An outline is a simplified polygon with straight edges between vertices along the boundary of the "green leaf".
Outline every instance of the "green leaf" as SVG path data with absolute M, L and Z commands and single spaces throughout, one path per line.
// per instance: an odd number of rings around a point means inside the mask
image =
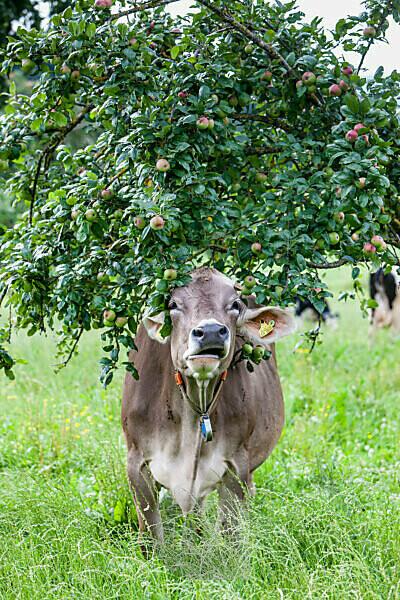
M 59 112 L 53 112 L 55 113 L 51 113 L 51 117 L 54 122 L 55 122 L 56 126 L 61 128 L 66 126 L 68 122 L 68 120 L 66 116 Z
M 290 52 L 286 57 L 286 62 L 291 66 L 293 66 L 295 64 L 296 60 L 296 56 L 294 52 Z
M 199 98 L 203 99 L 207 99 L 211 94 L 211 89 L 206 85 L 201 85 L 199 91 Z
M 181 46 L 177 45 L 177 46 L 172 47 L 170 51 L 171 58 L 175 60 L 179 54 L 183 49 L 183 46 Z
M 366 115 L 369 111 L 371 108 L 371 103 L 369 99 L 368 98 L 364 98 L 361 102 L 360 105 L 359 110 L 361 114 Z
M 85 32 L 86 34 L 89 39 L 93 37 L 96 33 L 96 28 L 97 30 L 95 23 L 89 23 L 86 28 Z
M 30 126 L 30 127 L 32 131 L 39 131 L 41 128 L 44 122 L 42 118 L 41 119 L 40 117 L 33 120 Z
M 343 99 L 344 102 L 349 109 L 353 114 L 357 114 L 359 112 L 360 108 L 360 103 L 358 99 L 355 95 L 351 94 L 346 94 Z

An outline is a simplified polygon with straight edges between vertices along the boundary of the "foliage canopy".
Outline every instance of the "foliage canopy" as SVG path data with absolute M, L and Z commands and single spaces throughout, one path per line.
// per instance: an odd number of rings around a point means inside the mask
M 122 318 L 120 327 L 109 321 L 101 336 L 104 342 L 103 382 L 109 382 L 123 346 L 129 348 L 145 305 L 155 312 L 166 308 L 171 286 L 184 283 L 193 267 L 208 263 L 242 281 L 250 273 L 258 280 L 254 290 L 260 303 L 288 304 L 297 295 L 310 297 L 319 310 L 329 292 L 319 277 L 319 269 L 351 263 L 357 289 L 360 261 L 372 261 L 374 266 L 398 264 L 396 249 L 400 244 L 398 102 L 400 74 L 379 69 L 372 77 L 365 77 L 364 60 L 371 45 L 385 39 L 389 16 L 400 22 L 400 0 L 366 0 L 362 15 L 339 20 L 332 35 L 324 31 L 318 18 L 308 24 L 294 2 L 233 2 L 197 0 L 198 11 L 187 17 L 174 19 L 165 10 L 166 0 L 122 4 L 122 8 L 106 7 L 107 0 L 82 0 L 53 18 L 47 31 L 19 29 L 4 54 L 3 74 L 22 66 L 35 79 L 32 96 L 23 96 L 11 81 L 5 114 L 1 119 L 0 168 L 13 170 L 5 185 L 15 199 L 27 205 L 26 215 L 13 229 L 3 232 L 1 239 L 0 292 L 14 311 L 17 326 L 28 329 L 29 335 L 51 328 L 60 332 L 60 350 L 69 358 L 84 330 L 104 327 L 103 312 L 107 310 Z M 94 142 L 77 149 L 68 145 L 69 133 L 82 127 Z M 352 66 L 338 56 L 340 47 L 360 53 L 359 63 Z M 3 348 L 0 365 L 12 376 L 13 359 Z M 386 242 L 371 247 L 371 239 L 379 234 Z M 163 276 L 165 269 L 176 269 L 177 279 Z M 9 334 L 8 327 L 2 334 L 5 344 Z

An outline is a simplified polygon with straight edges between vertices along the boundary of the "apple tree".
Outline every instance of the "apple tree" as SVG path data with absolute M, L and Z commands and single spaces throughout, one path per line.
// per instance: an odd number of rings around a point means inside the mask
M 145 308 L 155 313 L 166 308 L 171 287 L 185 283 L 191 270 L 200 265 L 210 265 L 243 282 L 243 297 L 254 292 L 259 302 L 287 305 L 297 296 L 308 297 L 320 311 L 329 292 L 320 274 L 323 270 L 349 264 L 357 291 L 361 263 L 371 263 L 371 268 L 399 264 L 397 251 L 400 246 L 400 183 L 398 102 L 400 75 L 380 68 L 367 76 L 364 63 L 372 45 L 384 42 L 390 16 L 400 23 L 400 0 L 365 0 L 363 14 L 341 19 L 331 33 L 324 30 L 320 18 L 307 23 L 294 1 L 196 0 L 194 13 L 175 19 L 166 11 L 168 0 L 123 1 L 114 6 L 113 0 L 78 0 L 60 14 L 53 16 L 47 31 L 19 28 L 3 55 L 3 75 L 21 67 L 30 73 L 34 83 L 31 97 L 24 96 L 11 80 L 4 115 L 0 117 L 0 169 L 8 173 L 2 184 L 27 209 L 17 225 L 0 233 L 0 298 L 13 316 L 0 335 L 0 365 L 11 378 L 14 361 L 7 347 L 13 326 L 27 330 L 29 336 L 49 329 L 57 332 L 64 363 L 74 354 L 84 330 L 99 329 L 106 355 L 102 361 L 102 380 L 107 385 L 119 360 L 123 361 Z M 77 130 L 84 133 L 80 147 L 70 145 L 71 136 Z M 351 64 L 342 57 L 343 50 L 359 58 Z M 171 326 L 167 317 L 163 333 Z

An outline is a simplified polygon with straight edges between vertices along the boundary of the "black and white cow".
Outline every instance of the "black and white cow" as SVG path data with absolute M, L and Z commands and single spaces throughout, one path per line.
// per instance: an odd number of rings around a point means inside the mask
M 334 328 L 338 327 L 337 326 L 338 313 L 332 313 L 332 312 L 328 303 L 325 299 L 325 305 L 322 313 L 319 313 L 313 305 L 310 300 L 297 297 L 296 299 L 295 316 L 301 318 L 306 319 L 313 322 L 317 322 L 320 320 L 324 323 Z
M 397 268 L 393 267 L 392 271 L 386 274 L 382 268 L 370 275 L 370 294 L 372 299 L 376 301 L 378 306 L 372 309 L 371 318 L 371 322 L 374 329 L 378 329 L 384 327 L 391 327 L 395 333 L 400 333 L 400 279 Z

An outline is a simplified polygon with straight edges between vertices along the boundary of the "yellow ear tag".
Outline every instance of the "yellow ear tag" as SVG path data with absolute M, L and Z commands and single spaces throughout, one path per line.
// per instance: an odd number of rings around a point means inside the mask
M 265 337 L 270 333 L 272 332 L 275 326 L 275 320 L 271 320 L 267 323 L 263 321 L 260 322 L 259 334 L 261 338 Z

